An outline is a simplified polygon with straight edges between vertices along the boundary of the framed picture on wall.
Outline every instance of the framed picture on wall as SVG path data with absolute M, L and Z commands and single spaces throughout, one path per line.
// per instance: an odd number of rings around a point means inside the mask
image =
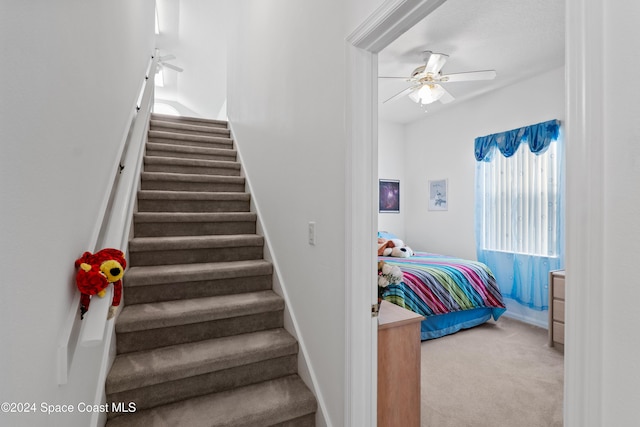
M 400 213 L 400 180 L 387 180 L 379 179 L 379 212 L 394 213 Z
M 428 210 L 433 211 L 448 211 L 448 185 L 447 179 L 440 179 L 438 180 L 429 180 L 429 193 Z

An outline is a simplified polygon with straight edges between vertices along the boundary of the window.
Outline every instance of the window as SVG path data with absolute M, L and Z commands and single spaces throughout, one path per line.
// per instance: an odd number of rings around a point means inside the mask
M 478 190 L 481 194 L 480 203 L 480 247 L 485 250 L 502 251 L 552 257 L 558 256 L 560 249 L 559 229 L 560 225 L 560 187 L 558 153 L 558 144 L 552 143 L 544 153 L 537 155 L 532 153 L 527 144 L 521 144 L 513 156 L 509 157 L 498 155 L 490 162 L 479 162 L 478 172 L 482 177 Z

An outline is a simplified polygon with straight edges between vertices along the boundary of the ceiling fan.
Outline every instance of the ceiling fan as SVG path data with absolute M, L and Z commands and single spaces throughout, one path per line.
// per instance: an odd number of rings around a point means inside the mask
M 169 54 L 162 56 L 158 57 L 158 61 L 156 70 L 155 74 L 155 85 L 159 87 L 164 87 L 165 83 L 164 69 L 167 68 L 174 70 L 178 72 L 184 72 L 183 68 L 174 65 L 167 62 L 176 58 L 174 54 Z
M 448 83 L 468 81 L 491 80 L 496 77 L 496 70 L 491 70 L 475 71 L 450 74 L 442 74 L 441 70 L 449 56 L 441 53 L 435 53 L 426 50 L 423 54 L 424 65 L 415 68 L 409 77 L 378 77 L 389 79 L 404 79 L 412 85 L 384 101 L 384 103 L 397 99 L 407 95 L 415 102 L 423 106 L 438 101 L 445 104 L 453 101 L 454 97 L 441 85 Z
M 169 68 L 178 72 L 180 72 L 184 71 L 183 68 L 177 66 L 166 62 L 177 58 L 172 54 L 167 54 L 169 55 L 161 56 L 158 59 L 158 65 L 163 68 L 165 67 Z

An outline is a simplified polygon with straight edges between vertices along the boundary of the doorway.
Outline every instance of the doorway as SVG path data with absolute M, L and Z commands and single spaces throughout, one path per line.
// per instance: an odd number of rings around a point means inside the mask
M 583 259 L 596 259 L 601 253 L 602 236 L 590 232 L 602 229 L 603 202 L 601 193 L 585 191 L 592 180 L 590 174 L 597 178 L 603 176 L 602 149 L 603 86 L 599 84 L 603 66 L 598 55 L 603 43 L 602 0 L 595 2 L 583 2 L 579 0 L 565 0 L 567 19 L 566 41 L 567 157 L 574 160 L 567 167 L 567 222 L 567 293 L 572 299 L 567 301 L 567 344 L 565 348 L 565 427 L 596 426 L 601 417 L 600 369 L 602 357 L 602 327 L 599 316 L 591 312 L 602 293 L 602 272 L 597 270 L 597 263 L 584 263 Z M 347 267 L 346 276 L 347 340 L 346 387 L 348 399 L 345 408 L 345 425 L 375 425 L 376 391 L 376 360 L 376 323 L 362 319 L 370 319 L 369 306 L 361 301 L 373 302 L 376 294 L 374 276 L 375 257 L 362 257 L 365 253 L 375 254 L 372 236 L 377 230 L 376 206 L 377 151 L 377 53 L 442 4 L 445 0 L 399 0 L 385 3 L 365 20 L 347 39 L 348 80 L 347 107 L 347 192 L 346 243 Z M 580 283 L 583 292 L 572 292 L 572 283 Z M 591 215 L 581 215 L 580 210 L 591 209 Z M 596 88 L 590 90 L 587 97 L 586 87 Z

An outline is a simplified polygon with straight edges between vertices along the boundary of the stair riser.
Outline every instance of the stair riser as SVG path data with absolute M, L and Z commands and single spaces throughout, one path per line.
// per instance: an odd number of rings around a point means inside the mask
M 232 162 L 236 161 L 236 155 L 216 154 L 211 154 L 175 151 L 165 150 L 151 149 L 147 148 L 146 152 L 146 156 L 151 157 L 168 157 L 188 159 L 207 160 L 227 161 Z
M 242 366 L 187 378 L 112 394 L 106 397 L 110 407 L 110 402 L 126 402 L 135 401 L 137 410 L 149 408 L 201 395 L 229 390 L 234 388 L 269 380 L 288 375 L 295 374 L 297 370 L 297 356 L 293 355 L 280 357 Z M 109 418 L 118 414 L 109 413 Z
M 128 305 L 144 303 L 168 301 L 183 299 L 199 298 L 235 294 L 268 290 L 272 288 L 272 275 L 265 275 L 263 276 L 255 276 L 225 279 L 216 279 L 187 282 L 178 282 L 174 283 L 142 286 L 127 286 L 128 281 L 124 282 L 126 298 L 125 303 Z
M 209 148 L 232 149 L 233 147 L 233 143 L 231 139 L 219 137 L 214 140 L 208 141 L 200 141 L 182 140 L 170 138 L 159 137 L 155 137 L 150 136 L 148 142 L 159 143 L 188 146 L 195 147 Z
M 237 200 L 230 200 L 226 201 L 216 200 L 169 200 L 165 199 L 151 200 L 147 200 L 143 199 L 138 201 L 138 210 L 141 212 L 188 212 L 192 213 L 207 212 L 215 213 L 220 212 L 249 212 L 250 206 L 249 201 Z
M 205 248 L 174 250 L 142 251 L 130 251 L 129 255 L 131 265 L 140 266 L 186 264 L 193 263 L 220 262 L 263 259 L 263 246 L 241 246 L 239 247 Z
M 255 221 L 228 221 L 226 222 L 208 222 L 204 223 L 188 222 L 176 222 L 164 223 L 160 222 L 154 223 L 147 222 L 143 223 L 136 223 L 134 226 L 134 232 L 136 237 L 158 237 L 181 236 L 212 235 L 256 234 L 256 225 Z
M 230 130 L 219 127 L 209 127 L 205 130 L 199 130 L 187 129 L 181 128 L 177 126 L 166 125 L 158 125 L 151 123 L 150 130 L 154 131 L 175 132 L 181 134 L 191 135 L 208 136 L 215 136 L 230 137 Z
M 180 191 L 205 192 L 245 192 L 245 183 L 240 183 L 236 184 L 224 183 L 195 182 L 175 181 L 144 180 L 141 181 L 141 189 L 144 190 Z
M 257 314 L 196 323 L 192 324 L 125 333 L 116 333 L 117 343 L 116 347 L 118 354 L 151 349 L 159 347 L 199 341 L 277 328 L 283 326 L 283 310 Z
M 177 165 L 169 164 L 149 164 L 145 162 L 144 170 L 148 172 L 162 172 L 173 173 L 190 174 L 211 175 L 234 176 L 240 176 L 240 168 L 234 168 L 214 167 L 200 166 Z

